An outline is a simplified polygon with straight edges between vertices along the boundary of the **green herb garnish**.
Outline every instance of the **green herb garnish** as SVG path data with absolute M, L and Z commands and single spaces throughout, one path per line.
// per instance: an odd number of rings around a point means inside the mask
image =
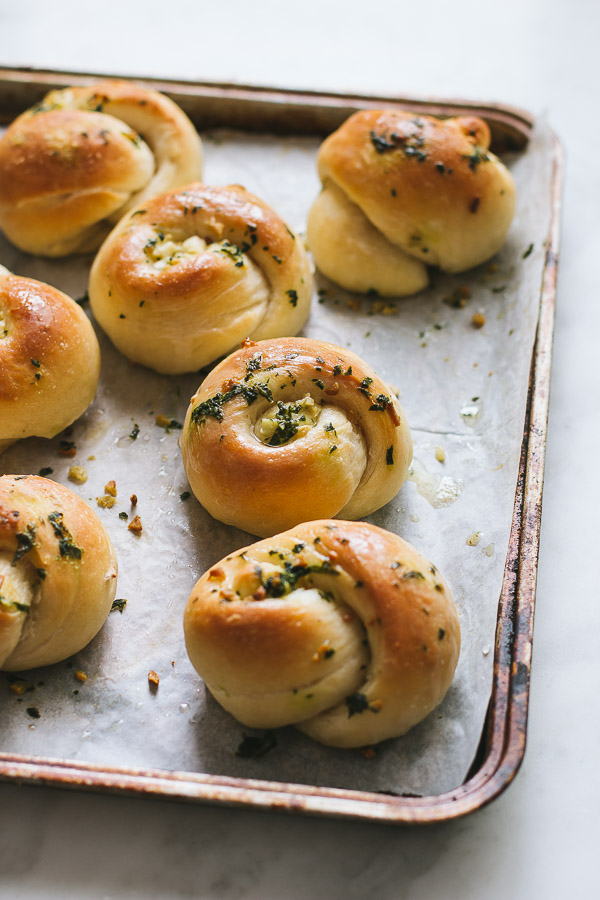
M 191 413 L 191 421 L 195 424 L 200 424 L 208 418 L 214 418 L 221 422 L 224 417 L 222 406 L 227 402 L 238 396 L 242 396 L 249 407 L 260 395 L 272 403 L 273 399 L 272 393 L 265 381 L 251 384 L 236 384 L 224 394 L 220 392 L 197 405 Z
M 369 377 L 362 378 L 362 380 L 357 390 L 367 397 L 371 397 L 370 396 L 369 388 L 373 381 L 373 379 Z
M 221 253 L 229 257 L 234 263 L 235 267 L 243 267 L 244 263 L 244 258 L 242 250 L 236 245 L 225 239 L 217 249 L 217 252 Z
M 469 167 L 472 171 L 476 170 L 477 166 L 483 162 L 487 162 L 490 158 L 488 153 L 480 148 L 478 145 L 474 145 L 473 150 L 471 154 L 463 154 L 463 158 L 467 159 Z
M 357 692 L 345 698 L 345 702 L 348 708 L 348 717 L 350 718 L 354 715 L 363 713 L 365 710 L 369 709 L 369 703 L 367 698 L 363 693 Z
M 17 601 L 11 601 L 1 595 L 0 596 L 0 606 L 7 610 L 14 609 L 23 613 L 28 614 L 30 611 L 30 607 Z
M 380 393 L 377 397 L 374 403 L 370 406 L 369 411 L 385 411 L 387 407 L 391 405 L 391 401 L 389 397 Z
M 83 554 L 84 550 L 75 543 L 71 534 L 64 524 L 62 512 L 55 511 L 48 515 L 48 519 L 58 539 L 60 556 L 65 557 L 69 559 L 80 560 Z
M 12 561 L 12 565 L 15 566 L 20 559 L 33 549 L 35 545 L 36 529 L 36 525 L 31 523 L 26 526 L 26 531 L 15 534 L 18 546 Z
M 283 563 L 283 571 L 277 572 L 263 579 L 261 571 L 259 577 L 268 597 L 273 598 L 278 598 L 288 594 L 295 589 L 299 580 L 313 573 L 339 576 L 339 571 L 335 569 L 329 561 L 324 561 L 323 563 L 310 565 L 302 564 Z

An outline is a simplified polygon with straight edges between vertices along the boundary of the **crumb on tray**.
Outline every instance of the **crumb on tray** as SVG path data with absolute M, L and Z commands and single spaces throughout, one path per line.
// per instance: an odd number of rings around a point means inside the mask
M 88 477 L 87 473 L 84 467 L 80 466 L 71 466 L 68 471 L 68 479 L 78 484 L 82 484 L 86 482 Z
M 128 530 L 132 532 L 137 535 L 141 534 L 143 529 L 141 520 L 139 516 L 140 515 L 136 515 L 132 521 L 128 524 Z

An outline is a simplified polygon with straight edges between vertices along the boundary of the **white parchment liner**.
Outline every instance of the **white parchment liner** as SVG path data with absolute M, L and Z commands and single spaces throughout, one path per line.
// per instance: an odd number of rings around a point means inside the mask
M 550 209 L 551 143 L 547 128 L 539 126 L 526 152 L 509 159 L 518 187 L 518 211 L 505 246 L 493 262 L 456 277 L 434 275 L 432 288 L 416 297 L 391 303 L 352 297 L 317 275 L 316 288 L 327 291 L 314 306 L 304 334 L 352 348 L 396 388 L 413 433 L 415 459 L 411 476 L 397 497 L 369 520 L 408 539 L 440 568 L 450 585 L 460 613 L 463 647 L 455 680 L 443 704 L 406 736 L 380 745 L 374 758 L 322 747 L 290 728 L 278 731 L 276 747 L 259 760 L 234 755 L 245 729 L 224 712 L 207 692 L 185 656 L 181 616 L 193 583 L 210 564 L 255 539 L 211 519 L 194 499 L 179 499 L 188 488 L 177 443 L 179 432 L 168 433 L 154 424 L 158 412 L 181 421 L 200 376 L 165 377 L 128 363 L 97 328 L 103 357 L 101 384 L 95 403 L 72 428 L 78 456 L 68 460 L 58 454 L 58 440 L 29 439 L 11 447 L 0 459 L 0 473 L 36 473 L 43 467 L 53 467 L 53 478 L 77 492 L 96 509 L 115 543 L 120 567 L 117 596 L 128 600 L 124 613 L 112 612 L 100 636 L 73 660 L 24 675 L 36 688 L 19 698 L 9 690 L 10 678 L 0 674 L 0 750 L 22 754 L 371 790 L 433 794 L 451 789 L 464 781 L 478 744 L 490 694 L 497 606 L 509 534 Z M 205 136 L 207 183 L 240 183 L 269 202 L 295 230 L 303 232 L 308 209 L 319 188 L 314 162 L 318 141 L 219 132 Z M 77 298 L 85 293 L 91 257 L 52 261 L 25 256 L 0 238 L 0 263 L 15 272 L 49 282 Z M 144 533 L 136 538 L 117 513 L 130 512 L 129 496 L 135 492 Z M 110 478 L 117 482 L 118 502 L 112 510 L 97 509 L 96 500 Z M 463 285 L 472 293 L 463 309 L 455 309 L 441 301 Z M 67 471 L 73 463 L 85 466 L 89 477 L 83 486 L 68 482 Z M 151 668 L 161 677 L 157 693 L 150 692 L 146 676 Z M 485 326 L 478 330 L 470 324 L 475 311 L 485 314 Z M 78 668 L 88 675 L 84 684 L 73 677 Z M 36 706 L 41 718 L 33 720 L 25 710 Z M 135 423 L 141 428 L 136 441 L 129 437 Z M 443 448 L 445 461 L 436 460 L 436 448 Z

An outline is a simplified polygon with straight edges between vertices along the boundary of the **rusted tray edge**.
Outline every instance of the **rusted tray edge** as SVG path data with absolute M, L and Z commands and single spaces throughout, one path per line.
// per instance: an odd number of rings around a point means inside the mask
M 210 127 L 227 126 L 236 128 L 245 117 L 244 127 L 251 130 L 264 130 L 267 117 L 267 127 L 276 131 L 288 131 L 292 123 L 295 133 L 326 133 L 336 128 L 352 112 L 366 107 L 397 106 L 437 115 L 479 114 L 486 119 L 491 128 L 494 149 L 523 149 L 529 140 L 534 118 L 525 110 L 492 102 L 481 102 L 459 99 L 378 96 L 346 93 L 264 87 L 253 85 L 199 82 L 190 82 L 165 78 L 137 77 L 132 80 L 167 94 L 197 123 L 199 115 L 208 116 Z M 0 67 L 0 118 L 6 115 L 8 121 L 19 112 L 33 104 L 51 89 L 88 84 L 107 77 L 106 73 L 69 73 L 30 68 L 16 68 Z M 259 116 L 255 126 L 248 115 L 249 109 L 258 112 Z
M 513 780 L 521 764 L 525 749 L 538 554 L 559 241 L 562 176 L 562 148 L 554 135 L 551 218 L 541 288 L 537 334 L 532 358 L 524 433 L 508 551 L 500 600 L 495 647 L 493 689 L 482 741 L 486 752 L 480 767 L 463 785 L 448 793 L 423 798 L 197 774 L 115 767 L 98 764 L 0 753 L 0 781 L 68 787 L 139 796 L 152 796 L 244 807 L 267 808 L 332 817 L 383 822 L 424 824 L 452 820 L 482 807 L 499 795 Z M 445 112 L 470 111 L 488 118 L 488 108 L 528 139 L 534 121 L 528 113 L 497 104 L 483 105 L 473 101 L 451 101 L 411 98 L 377 98 L 355 95 L 234 86 L 135 78 L 139 82 L 175 95 L 167 86 L 175 86 L 203 98 L 225 95 L 238 103 L 249 93 L 267 105 L 286 103 L 318 104 L 320 99 L 334 111 L 348 115 L 354 104 L 375 106 L 381 99 L 398 105 L 410 105 L 421 110 Z M 4 101 L 17 84 L 42 93 L 52 87 L 85 82 L 103 76 L 0 67 L 0 117 Z

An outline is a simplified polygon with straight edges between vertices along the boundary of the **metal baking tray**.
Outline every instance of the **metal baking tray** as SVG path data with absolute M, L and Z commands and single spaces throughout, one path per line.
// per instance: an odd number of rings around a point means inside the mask
M 433 796 L 407 796 L 187 772 L 135 768 L 0 752 L 0 779 L 6 781 L 78 788 L 133 795 L 159 796 L 244 807 L 267 808 L 360 820 L 402 823 L 433 823 L 457 818 L 484 806 L 501 793 L 515 777 L 525 751 L 534 612 L 558 253 L 562 160 L 560 143 L 552 136 L 551 210 L 540 293 L 536 338 L 532 355 L 518 476 L 509 541 L 498 608 L 491 699 L 476 758 L 464 783 L 454 790 Z M 200 129 L 223 128 L 267 134 L 324 136 L 337 128 L 347 116 L 358 109 L 396 106 L 434 115 L 478 114 L 489 123 L 494 151 L 525 150 L 532 134 L 533 117 L 521 110 L 496 104 L 411 97 L 378 97 L 141 78 L 138 83 L 164 92 L 179 104 Z M 0 123 L 7 123 L 51 89 L 95 82 L 102 75 L 0 68 Z

